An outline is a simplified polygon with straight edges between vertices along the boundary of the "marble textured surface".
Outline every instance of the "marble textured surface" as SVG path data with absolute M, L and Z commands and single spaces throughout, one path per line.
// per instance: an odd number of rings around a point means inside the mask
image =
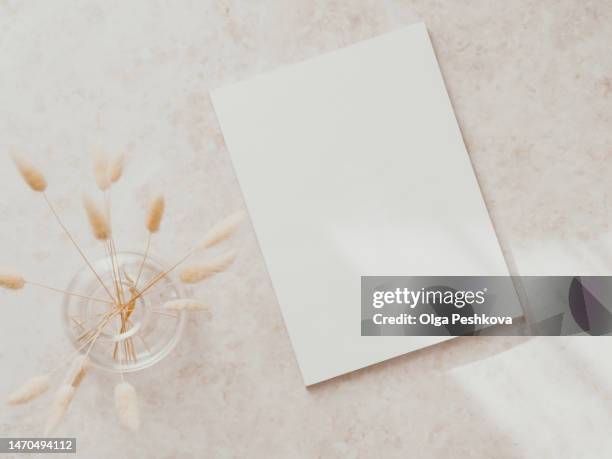
M 605 1 L 401 1 L 397 0 L 177 1 L 84 1 L 25 2 L 1 0 L 0 5 L 0 148 L 25 150 L 42 164 L 50 181 L 49 194 L 92 256 L 102 251 L 89 237 L 80 207 L 80 191 L 91 191 L 90 160 L 95 149 L 127 149 L 130 161 L 114 202 L 120 245 L 136 248 L 143 243 L 142 210 L 149 195 L 159 188 L 168 195 L 168 217 L 153 249 L 166 257 L 185 251 L 211 221 L 244 204 L 207 94 L 211 88 L 422 20 L 427 23 L 464 137 L 496 226 L 522 273 L 575 269 L 604 273 L 609 267 L 612 159 L 612 3 Z M 229 273 L 197 289 L 215 308 L 211 324 L 195 317 L 171 359 L 130 378 L 140 393 L 143 426 L 139 435 L 128 435 L 119 429 L 112 406 L 113 377 L 95 372 L 84 385 L 59 433 L 78 436 L 80 457 L 198 458 L 203 457 L 403 457 L 590 458 L 609 457 L 612 446 L 612 363 L 606 338 L 495 338 L 459 339 L 304 389 L 253 231 L 248 227 L 240 234 L 240 258 Z M 63 285 L 80 263 L 39 198 L 24 188 L 5 155 L 0 158 L 0 264 L 16 265 L 37 280 Z M 61 331 L 58 298 L 29 288 L 20 293 L 0 292 L 4 320 L 0 321 L 0 394 L 42 368 L 49 368 L 69 346 Z M 47 397 L 30 406 L 0 410 L 0 435 L 40 434 Z

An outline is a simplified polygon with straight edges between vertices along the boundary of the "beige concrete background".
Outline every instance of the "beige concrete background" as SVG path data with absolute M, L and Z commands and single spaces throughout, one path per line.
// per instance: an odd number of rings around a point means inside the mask
M 582 269 L 604 274 L 610 269 L 609 245 L 612 166 L 612 4 L 608 1 L 305 1 L 57 1 L 51 2 L 0 1 L 0 149 L 22 149 L 37 160 L 49 178 L 49 194 L 90 255 L 103 255 L 89 235 L 80 206 L 80 191 L 92 191 L 91 156 L 96 148 L 127 149 L 130 162 L 113 200 L 120 247 L 139 248 L 144 244 L 143 208 L 150 193 L 160 188 L 168 196 L 167 220 L 152 250 L 167 258 L 187 250 L 212 221 L 244 205 L 207 92 L 211 88 L 422 20 L 427 23 L 464 137 L 495 222 L 522 273 Z M 177 458 L 224 457 L 403 457 L 590 458 L 609 457 L 612 449 L 612 364 L 609 338 L 524 339 L 520 338 L 457 339 L 305 390 L 252 229 L 248 225 L 239 236 L 240 258 L 229 273 L 198 289 L 198 294 L 215 306 L 213 323 L 194 317 L 174 354 L 156 367 L 130 377 L 140 395 L 143 424 L 140 434 L 128 435 L 119 428 L 112 403 L 113 376 L 94 372 L 84 383 L 59 434 L 78 436 L 79 458 L 127 457 Z M 24 188 L 5 155 L 0 158 L 0 264 L 17 266 L 31 278 L 62 286 L 81 263 L 39 198 Z M 28 288 L 17 293 L 1 291 L 0 395 L 28 377 L 50 367 L 69 347 L 59 320 L 60 297 Z M 0 409 L 0 435 L 40 435 L 49 400 L 48 395 L 29 406 Z

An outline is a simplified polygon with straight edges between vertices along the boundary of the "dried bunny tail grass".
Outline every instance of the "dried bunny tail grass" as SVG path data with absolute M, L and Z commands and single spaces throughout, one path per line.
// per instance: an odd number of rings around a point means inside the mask
M 55 430 L 62 420 L 74 397 L 75 389 L 71 384 L 62 384 L 57 391 L 54 400 L 52 401 L 51 408 L 45 429 L 45 433 L 46 435 Z
M 59 425 L 63 418 L 74 397 L 76 390 L 84 378 L 89 361 L 87 356 L 77 355 L 72 362 L 66 375 L 65 381 L 58 389 L 52 403 L 50 413 L 47 422 L 45 432 L 47 434 L 51 433 Z
M 17 290 L 22 288 L 25 284 L 25 279 L 19 274 L 12 270 L 5 268 L 0 268 L 0 286 L 8 289 Z
M 73 360 L 70 366 L 66 375 L 65 384 L 68 384 L 76 388 L 80 385 L 82 381 L 85 376 L 89 366 L 89 357 L 82 355 L 77 355 Z
M 149 232 L 154 233 L 158 231 L 160 227 L 161 220 L 163 216 L 165 205 L 165 201 L 163 195 L 157 195 L 151 202 L 147 216 L 146 222 L 146 226 Z
M 230 250 L 224 254 L 215 259 L 214 259 L 207 263 L 189 266 L 183 269 L 180 274 L 180 279 L 185 283 L 197 283 L 211 276 L 224 271 L 231 265 L 235 258 L 237 252 L 234 250 Z
M 12 404 L 22 404 L 28 402 L 45 392 L 49 387 L 49 382 L 50 378 L 49 375 L 39 375 L 28 380 L 8 397 L 7 403 Z
M 165 309 L 178 311 L 179 310 L 199 310 L 208 309 L 208 306 L 195 299 L 178 299 L 166 302 L 163 306 Z
M 125 156 L 124 153 L 119 153 L 113 160 L 110 165 L 109 170 L 109 178 L 112 183 L 116 182 L 122 177 L 125 160 Z
M 205 249 L 213 246 L 221 242 L 230 237 L 244 218 L 244 212 L 237 212 L 230 215 L 213 226 L 205 235 L 199 246 L 200 249 Z
M 119 418 L 122 424 L 133 432 L 136 432 L 140 426 L 140 421 L 137 396 L 136 391 L 132 385 L 125 381 L 116 385 L 114 392 L 116 410 Z
M 110 227 L 106 217 L 88 197 L 84 197 L 83 202 L 92 230 L 96 239 L 101 240 L 107 240 L 110 235 Z
M 45 177 L 34 165 L 27 160 L 14 154 L 12 158 L 18 170 L 27 184 L 29 185 L 31 189 L 37 192 L 43 192 L 46 190 L 47 184 Z
M 99 153 L 94 160 L 94 168 L 93 166 L 94 177 L 97 185 L 100 190 L 104 191 L 108 189 L 111 183 L 109 172 L 108 161 L 105 155 Z

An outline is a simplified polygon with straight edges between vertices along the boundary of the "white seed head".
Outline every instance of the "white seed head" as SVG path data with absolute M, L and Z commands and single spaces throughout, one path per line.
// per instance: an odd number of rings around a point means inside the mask
M 104 213 L 98 209 L 96 205 L 89 198 L 85 197 L 83 203 L 95 238 L 99 240 L 107 240 L 110 236 L 111 231 L 106 217 Z
M 132 385 L 125 381 L 116 385 L 114 391 L 116 411 L 120 420 L 123 425 L 133 432 L 136 432 L 140 426 L 140 421 L 137 396 L 136 391 Z
M 71 384 L 63 384 L 58 389 L 54 399 L 52 402 L 50 411 L 45 430 L 45 435 L 53 432 L 63 419 L 74 397 L 75 389 Z
M 196 264 L 186 267 L 180 272 L 180 279 L 185 283 L 196 283 L 204 280 L 214 275 L 224 271 L 232 264 L 236 257 L 237 252 L 235 250 L 231 250 L 207 263 Z
M 202 249 L 207 249 L 225 240 L 231 236 L 244 218 L 244 212 L 237 212 L 230 215 L 213 226 L 205 235 L 199 246 Z
M 149 232 L 154 233 L 159 230 L 165 207 L 165 201 L 163 195 L 157 195 L 151 202 L 147 216 L 146 222 L 146 226 Z
M 7 401 L 10 404 L 21 404 L 26 403 L 45 392 L 49 387 L 49 375 L 40 375 L 32 378 L 27 381 L 10 395 Z
M 94 177 L 97 185 L 100 190 L 104 191 L 108 189 L 111 183 L 109 174 L 109 170 L 108 161 L 105 155 L 100 153 L 98 154 L 94 160 L 94 168 L 93 166 Z
M 112 161 L 109 168 L 109 179 L 114 183 L 118 181 L 122 177 L 123 171 L 125 160 L 125 156 L 123 153 L 119 153 Z
M 43 192 L 46 190 L 47 184 L 45 177 L 33 164 L 24 158 L 13 154 L 13 160 L 24 181 L 29 185 L 31 189 L 37 192 Z

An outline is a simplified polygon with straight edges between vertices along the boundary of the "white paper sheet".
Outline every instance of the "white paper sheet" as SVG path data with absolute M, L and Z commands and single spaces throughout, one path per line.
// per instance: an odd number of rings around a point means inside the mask
M 418 24 L 214 91 L 212 99 L 281 308 L 306 386 L 442 341 L 440 337 L 360 337 L 360 275 L 504 275 L 508 273 L 454 116 L 425 26 Z

